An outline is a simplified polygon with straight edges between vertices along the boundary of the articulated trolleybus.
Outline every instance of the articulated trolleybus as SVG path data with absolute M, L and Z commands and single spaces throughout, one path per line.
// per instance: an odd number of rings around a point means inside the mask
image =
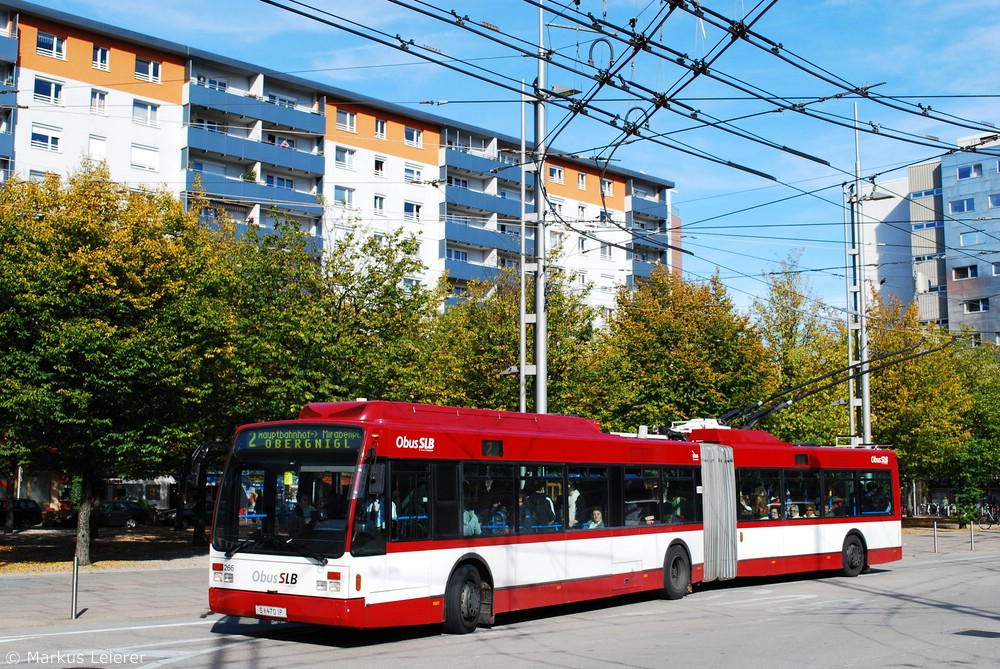
M 695 583 L 740 577 L 831 570 L 855 577 L 871 565 L 901 559 L 901 529 L 896 458 L 892 451 L 791 445 L 764 432 L 703 425 L 689 430 L 684 441 L 651 435 L 604 434 L 596 422 L 581 418 L 375 401 L 307 404 L 297 420 L 247 425 L 236 432 L 218 496 L 212 535 L 209 601 L 214 613 L 357 628 L 439 624 L 449 633 L 467 633 L 504 612 L 645 591 L 659 591 L 668 599 L 682 598 Z

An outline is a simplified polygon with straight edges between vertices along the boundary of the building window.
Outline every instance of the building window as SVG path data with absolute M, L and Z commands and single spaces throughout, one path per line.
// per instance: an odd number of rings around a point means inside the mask
M 578 250 L 580 254 L 586 253 L 586 245 L 587 239 L 582 236 L 578 238 Z
M 338 109 L 336 113 L 336 125 L 337 129 L 352 132 L 356 132 L 356 114 Z
M 602 243 L 600 249 L 600 255 L 602 260 L 612 260 L 612 252 L 610 244 Z
M 560 183 L 560 184 L 564 182 L 564 171 L 562 167 L 552 166 L 550 165 L 548 169 L 549 182 L 554 183 Z
M 404 181 L 407 183 L 422 182 L 422 171 L 420 167 L 409 165 L 404 166 Z
M 272 93 L 268 93 L 266 96 L 266 101 L 271 104 L 291 109 L 295 109 L 298 100 L 283 95 Z
M 92 68 L 107 71 L 109 70 L 109 48 L 96 45 L 93 46 L 92 63 Z
M 375 137 L 379 139 L 386 139 L 387 135 L 387 124 L 386 120 L 377 118 L 375 120 Z
M 549 202 L 550 210 L 553 214 L 557 216 L 561 216 L 563 211 L 563 201 L 554 199 L 550 199 Z
M 468 262 L 468 252 L 462 250 L 452 249 L 448 248 L 446 252 L 446 258 L 449 260 L 464 262 Z
M 55 127 L 39 124 L 33 124 L 32 127 L 30 143 L 32 147 L 55 152 L 61 152 L 61 143 L 62 129 Z
M 578 189 L 583 190 L 587 190 L 587 184 L 586 174 L 582 172 L 578 172 Z
M 273 133 L 267 133 L 266 138 L 266 142 L 284 148 L 294 149 L 296 145 L 296 141 L 295 138 L 284 137 Z
M 989 311 L 989 298 L 978 298 L 980 299 L 970 300 L 963 302 L 963 312 L 968 314 L 971 313 L 980 313 Z
M 354 189 L 336 185 L 334 188 L 334 200 L 336 205 L 349 208 L 353 207 L 354 203 Z
M 982 231 L 973 231 L 971 232 L 964 232 L 959 234 L 960 246 L 968 246 L 981 244 L 984 240 Z
M 353 150 L 338 146 L 335 150 L 335 163 L 337 167 L 352 170 L 355 168 L 355 151 Z
M 62 96 L 63 84 L 59 82 L 44 79 L 36 77 L 34 81 L 34 92 L 33 99 L 37 101 L 55 105 L 62 105 Z
M 1000 207 L 1000 194 L 990 194 L 988 197 L 988 206 L 991 208 Z
M 404 220 L 409 221 L 419 221 L 421 212 L 422 205 L 412 202 L 404 202 Z
M 66 59 L 66 38 L 42 32 L 37 33 L 36 49 L 36 53 L 47 56 L 64 60 Z
M 133 144 L 131 147 L 131 166 L 135 168 L 150 171 L 157 171 L 159 168 L 158 148 Z
M 976 278 L 978 275 L 978 269 L 976 265 L 956 267 L 952 269 L 952 277 L 955 281 Z
M 468 189 L 469 185 L 468 180 L 463 178 L 449 176 L 447 179 L 448 186 L 449 185 L 457 188 Z
M 192 124 L 194 127 L 205 130 L 209 132 L 224 134 L 226 131 L 226 126 L 221 122 L 216 120 L 197 118 Z M 268 139 L 269 143 L 274 143 L 273 140 Z
M 290 190 L 294 190 L 294 180 L 290 178 L 270 175 L 267 175 L 265 181 L 266 185 L 272 187 Z
M 105 160 L 107 156 L 107 142 L 106 137 L 93 135 L 90 134 L 88 144 L 88 155 L 94 160 L 98 161 Z
M 965 198 L 959 200 L 949 201 L 949 213 L 955 214 L 975 211 L 974 198 Z
M 136 57 L 135 67 L 135 78 L 144 81 L 156 83 L 161 83 L 161 65 L 159 62 Z
M 385 196 L 380 194 L 374 194 L 373 206 L 375 215 L 384 216 L 385 214 Z
M 959 166 L 957 170 L 957 179 L 960 180 L 981 177 L 982 175 L 982 164 L 973 164 L 971 165 Z
M 374 159 L 374 173 L 376 177 L 384 178 L 386 175 L 385 167 L 386 159 L 380 156 L 376 156 Z
M 406 127 L 404 133 L 404 138 L 406 146 L 422 147 L 422 138 L 423 134 L 422 130 L 409 127 Z
M 993 276 L 1000 276 L 1000 262 L 993 262 L 992 265 L 992 272 Z
M 150 126 L 158 126 L 158 106 L 154 104 L 145 102 L 138 100 L 134 100 L 132 117 L 134 123 Z
M 613 196 L 613 182 L 608 179 L 601 179 L 601 191 L 602 195 L 609 196 Z
M 586 207 L 583 205 L 578 205 L 577 210 L 577 219 L 582 222 L 586 220 Z
M 92 114 L 105 115 L 107 114 L 107 93 L 108 92 L 92 88 L 90 104 L 90 111 Z
M 228 88 L 228 82 L 214 77 L 203 75 L 199 75 L 197 80 L 198 85 L 211 89 L 225 92 Z

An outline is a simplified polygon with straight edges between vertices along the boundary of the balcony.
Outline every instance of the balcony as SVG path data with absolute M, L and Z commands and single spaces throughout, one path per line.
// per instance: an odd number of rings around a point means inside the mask
M 631 272 L 633 277 L 648 279 L 651 275 L 654 263 L 643 261 L 644 260 L 633 259 L 631 262 Z
M 12 133 L 0 132 L 0 157 L 7 158 L 11 158 L 14 154 L 14 137 Z
M 476 281 L 483 282 L 495 279 L 499 276 L 500 270 L 494 266 L 487 266 L 458 260 L 446 259 L 445 266 L 450 279 L 462 281 Z
M 258 203 L 267 208 L 272 202 L 280 210 L 293 211 L 318 216 L 323 215 L 323 207 L 317 200 L 316 195 L 293 190 L 271 187 L 256 182 L 225 178 L 221 176 L 187 170 L 186 189 L 192 192 L 195 188 L 195 178 L 201 176 L 201 186 L 208 195 L 218 198 L 234 200 L 249 203 Z
M 189 104 L 203 107 L 238 116 L 261 120 L 275 125 L 292 128 L 321 135 L 325 133 L 326 123 L 324 116 L 310 112 L 272 104 L 260 98 L 249 97 L 241 93 L 232 93 L 191 83 L 187 86 Z
M 445 236 L 447 241 L 460 243 L 486 249 L 495 249 L 516 254 L 520 252 L 520 242 L 518 238 L 509 234 L 493 230 L 488 230 L 481 227 L 454 220 L 449 218 L 445 224 Z M 533 253 L 533 240 L 527 240 L 527 253 Z
M 445 167 L 476 174 L 494 176 L 507 181 L 520 184 L 521 180 L 521 166 L 514 166 L 497 160 L 484 157 L 464 151 L 448 148 L 445 152 Z M 534 188 L 534 173 L 526 173 L 526 183 L 528 188 Z
M 188 128 L 188 147 L 214 153 L 244 161 L 259 162 L 311 174 L 320 175 L 324 174 L 324 156 L 313 154 L 248 139 L 193 126 Z
M 483 212 L 498 213 L 509 218 L 520 218 L 521 205 L 519 201 L 453 186 L 447 186 L 445 191 L 446 203 Z M 534 211 L 534 206 L 529 204 L 525 210 L 530 213 Z
M 18 56 L 18 41 L 16 37 L 7 36 L 6 34 L 0 33 L 0 62 L 16 63 Z
M 632 196 L 631 201 L 631 212 L 637 215 L 664 220 L 668 218 L 669 211 L 666 203 L 646 199 L 640 197 Z

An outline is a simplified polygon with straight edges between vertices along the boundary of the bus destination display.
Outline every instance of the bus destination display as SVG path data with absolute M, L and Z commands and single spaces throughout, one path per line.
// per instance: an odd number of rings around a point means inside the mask
M 235 437 L 234 450 L 286 451 L 291 450 L 311 451 L 315 452 L 330 451 L 359 450 L 362 444 L 364 433 L 360 428 L 341 426 L 293 426 L 270 426 L 243 430 Z

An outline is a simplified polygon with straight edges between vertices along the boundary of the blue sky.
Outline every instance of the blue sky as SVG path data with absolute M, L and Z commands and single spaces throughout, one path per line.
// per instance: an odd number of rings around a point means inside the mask
M 619 134 L 589 117 L 575 117 L 554 141 L 555 149 L 570 153 L 611 155 L 616 163 L 675 181 L 675 206 L 685 223 L 685 269 L 691 279 L 707 278 L 717 267 L 738 306 L 744 307 L 764 288 L 759 275 L 798 250 L 813 292 L 835 306 L 844 306 L 844 239 L 841 184 L 851 180 L 856 155 L 852 128 L 786 111 L 707 77 L 699 77 L 676 96 L 702 119 L 735 120 L 732 126 L 768 142 L 824 159 L 826 166 L 660 109 L 641 133 L 677 139 L 693 149 L 774 176 L 772 180 L 640 140 L 609 153 L 607 147 Z M 954 0 L 945 3 L 920 0 L 780 0 L 751 27 L 809 70 L 859 86 L 869 85 L 895 106 L 929 105 L 929 115 L 907 113 L 863 99 L 858 102 L 860 124 L 881 129 L 879 135 L 860 135 L 862 174 L 878 174 L 877 181 L 905 176 L 905 165 L 941 156 L 947 145 L 1000 121 L 995 94 L 1000 94 L 1000 17 L 995 0 Z M 315 80 L 516 136 L 520 134 L 520 113 L 516 94 L 263 2 L 224 0 L 194 4 L 186 0 L 159 0 L 154 6 L 98 0 L 47 0 L 52 8 Z M 384 0 L 352 3 L 317 0 L 310 3 L 335 23 L 354 22 L 358 30 L 411 40 L 427 53 L 458 59 L 455 65 L 512 82 L 535 79 L 535 61 L 491 41 Z M 711 72 L 748 90 L 809 103 L 808 110 L 850 126 L 856 99 L 837 99 L 841 89 L 740 40 L 711 64 Z M 521 0 L 406 1 L 429 10 L 439 6 L 499 28 L 495 36 L 537 42 L 539 9 Z M 694 59 L 711 57 L 722 33 L 709 22 L 678 12 L 667 19 L 660 31 L 647 30 L 657 53 L 678 52 Z M 572 20 L 547 16 L 546 42 L 558 62 L 593 59 L 595 68 L 608 69 L 611 50 L 593 33 L 570 28 Z M 579 19 L 588 12 L 613 24 L 646 27 L 662 8 L 662 0 L 581 0 Z M 652 53 L 642 53 L 620 71 L 622 78 L 655 91 L 674 90 L 686 71 Z M 603 110 L 631 121 L 647 106 L 607 89 L 594 97 L 591 118 Z M 754 1 L 707 0 L 704 5 L 727 18 L 759 15 Z M 551 66 L 548 82 L 587 91 L 593 84 L 583 76 Z M 572 0 L 546 0 L 546 8 L 573 7 Z M 556 128 L 562 112 L 550 108 L 548 128 Z M 915 142 L 892 139 L 891 134 L 904 134 Z M 617 63 L 627 55 L 615 44 Z

